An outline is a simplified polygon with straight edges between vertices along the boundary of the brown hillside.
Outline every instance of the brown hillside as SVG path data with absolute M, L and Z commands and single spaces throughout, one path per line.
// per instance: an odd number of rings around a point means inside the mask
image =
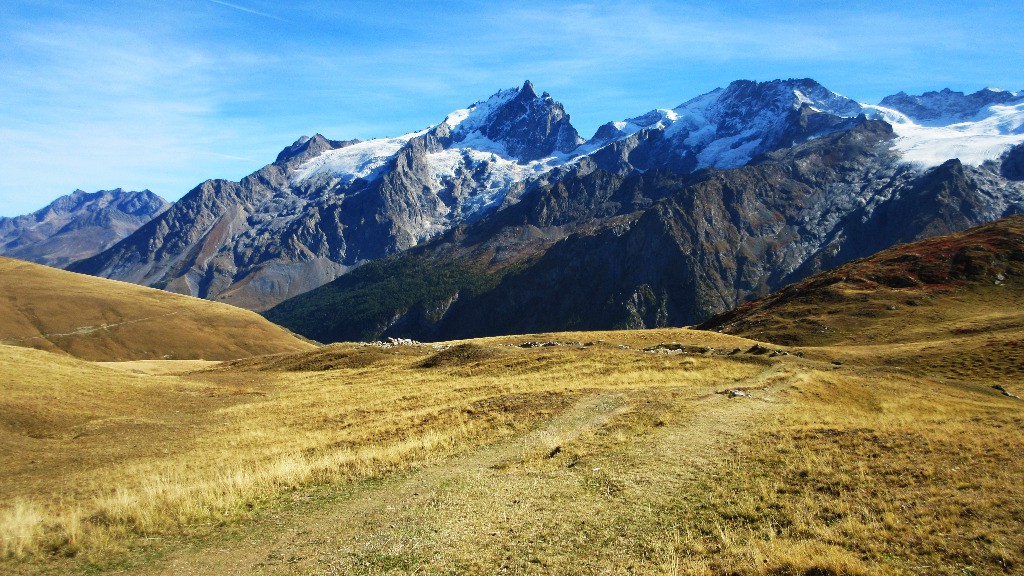
M 83 359 L 101 361 L 152 359 L 196 359 L 223 360 L 262 354 L 308 350 L 312 346 L 252 312 L 230 306 L 126 283 L 91 277 L 13 259 L 0 258 L 0 344 L 24 346 L 51 351 L 62 351 Z
M 1016 215 L 962 232 L 894 247 L 868 257 L 810 277 L 770 295 L 714 317 L 699 327 L 788 345 L 868 344 L 953 341 L 978 332 L 990 332 L 991 348 L 1001 348 L 1012 357 L 1022 355 L 1019 336 L 1024 332 L 1024 215 Z

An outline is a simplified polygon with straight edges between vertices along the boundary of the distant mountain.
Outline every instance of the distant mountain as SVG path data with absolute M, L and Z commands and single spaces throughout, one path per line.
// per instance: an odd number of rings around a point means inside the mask
M 952 158 L 957 158 L 965 164 L 978 165 L 998 157 L 1012 147 L 1024 143 L 1024 94 L 988 88 L 969 95 L 947 89 L 915 96 L 901 93 L 884 98 L 879 106 L 865 106 L 866 113 L 891 123 L 898 137 L 894 146 L 904 161 L 926 168 L 936 166 Z
M 784 146 L 789 146 L 837 129 L 862 112 L 862 105 L 832 92 L 810 79 L 765 82 L 739 81 L 691 100 L 673 109 L 659 109 L 625 121 L 608 123 L 600 128 L 588 147 L 602 147 L 592 155 L 601 167 L 627 173 L 635 169 L 666 167 L 685 172 L 706 168 L 728 169 L 743 166 L 762 153 Z
M 62 267 L 72 262 L 98 254 L 129 235 L 168 207 L 170 203 L 149 191 L 126 191 L 119 189 L 89 193 L 79 190 L 59 198 L 44 208 L 30 214 L 11 218 L 0 217 L 0 255 L 27 260 L 56 267 Z
M 939 122 L 946 124 L 970 120 L 987 108 L 993 105 L 1004 105 L 1020 100 L 1020 94 L 999 89 L 986 88 L 972 94 L 947 89 L 939 91 L 926 92 L 920 95 L 909 95 L 903 92 L 888 96 L 880 102 L 880 106 L 887 107 L 898 110 L 916 122 L 923 123 Z
M 696 321 L 808 273 L 899 241 L 969 226 L 1019 209 L 1022 154 L 1024 99 L 990 90 L 978 97 L 942 93 L 943 106 L 930 95 L 893 97 L 880 106 L 859 104 L 805 78 L 764 82 L 738 81 L 676 106 L 604 125 L 588 140 L 581 139 L 562 106 L 528 82 L 451 113 L 435 126 L 401 136 L 359 142 L 303 137 L 282 151 L 273 163 L 239 182 L 205 181 L 157 219 L 103 253 L 73 265 L 71 269 L 265 310 L 369 264 L 416 247 L 402 276 L 436 295 L 466 281 L 483 291 L 487 283 L 511 281 L 512 266 L 528 285 L 528 268 L 547 258 L 551 276 L 574 274 L 590 289 L 592 271 L 553 258 L 557 254 L 614 267 L 599 235 L 621 229 L 661 222 L 662 230 L 647 238 L 648 248 L 669 249 L 653 243 L 691 237 L 678 247 L 685 267 L 646 271 L 641 278 L 608 280 L 606 291 L 592 295 L 611 308 L 606 315 L 566 309 L 565 314 L 585 314 L 577 323 L 645 325 Z M 352 307 L 368 314 L 344 336 L 399 332 L 416 323 L 408 313 L 422 303 L 427 317 L 437 316 L 438 302 L 455 301 L 453 292 L 420 303 L 415 289 L 388 288 L 394 301 L 371 314 L 365 303 Z M 717 262 L 718 272 L 673 299 L 679 301 L 677 312 L 649 302 L 668 300 L 639 287 L 703 277 L 708 262 Z M 384 262 L 337 284 L 346 285 L 393 272 Z M 448 334 L 447 328 L 426 325 L 408 329 L 418 334 Z M 469 277 L 436 279 L 441 270 L 473 270 Z M 944 119 L 922 120 L 920 109 L 944 110 Z M 930 208 L 917 216 L 911 200 L 919 195 Z M 899 216 L 917 222 L 907 227 L 882 219 Z M 427 277 L 413 276 L 430 253 Z M 948 120 L 954 109 L 971 116 L 969 121 Z M 706 202 L 690 206 L 697 191 L 707 195 Z M 326 317 L 305 300 L 311 318 Z M 638 289 L 644 303 L 625 304 Z M 549 320 L 561 327 L 566 318 L 555 314 Z M 633 262 L 645 262 L 642 253 L 632 250 Z M 590 235 L 594 246 L 576 244 Z M 705 225 L 693 220 L 704 209 Z M 637 309 L 623 317 L 623 306 Z

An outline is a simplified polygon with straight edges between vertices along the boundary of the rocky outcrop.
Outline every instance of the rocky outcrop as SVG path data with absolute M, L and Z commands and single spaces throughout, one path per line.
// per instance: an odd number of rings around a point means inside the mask
M 1009 180 L 1018 181 L 1024 180 L 1024 145 L 1017 145 L 1006 153 L 1002 160 L 1000 171 L 1001 176 Z

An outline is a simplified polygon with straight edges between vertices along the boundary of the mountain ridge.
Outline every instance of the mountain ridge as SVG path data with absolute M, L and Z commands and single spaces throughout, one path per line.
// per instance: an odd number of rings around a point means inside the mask
M 438 340 L 565 329 L 648 328 L 692 324 L 817 271 L 869 254 L 894 243 L 957 230 L 1024 209 L 1024 187 L 1012 186 L 1013 196 L 990 183 L 999 167 L 975 168 L 953 161 L 919 175 L 888 147 L 895 135 L 888 123 L 863 118 L 855 127 L 769 154 L 759 161 L 738 169 L 705 171 L 693 177 L 666 171 L 625 178 L 596 169 L 541 189 L 486 220 L 350 274 L 268 311 L 267 318 L 320 341 L 365 340 L 388 336 Z M 992 207 L 992 194 L 1003 194 L 1010 204 Z M 588 192 L 592 200 L 577 204 Z
M 896 127 L 892 147 L 920 171 L 943 164 L 930 161 L 946 152 L 934 142 L 946 142 L 948 128 L 916 125 L 909 116 L 885 107 L 864 105 L 832 92 L 809 78 L 765 82 L 739 81 L 687 101 L 673 109 L 658 109 L 632 119 L 605 124 L 586 142 L 579 136 L 563 106 L 545 93 L 539 96 L 531 81 L 451 113 L 438 125 L 396 137 L 364 141 L 329 140 L 321 135 L 301 138 L 280 152 L 275 162 L 238 182 L 209 181 L 194 189 L 156 223 L 98 256 L 72 265 L 76 271 L 126 280 L 262 310 L 324 284 L 364 264 L 403 251 L 513 207 L 536 190 L 598 170 L 621 177 L 661 169 L 696 177 L 704 171 L 736 169 L 762 160 L 773 152 L 855 128 L 861 117 L 882 120 Z M 974 137 L 985 160 L 1023 138 L 1004 121 L 984 125 Z M 1024 110 L 1011 109 L 1006 118 L 1024 117 Z M 1014 162 L 1006 162 L 1007 173 L 1013 174 Z M 971 157 L 964 164 L 982 164 Z
M 944 117 L 960 120 L 966 120 L 975 115 L 984 108 L 996 104 L 1005 104 L 1020 98 L 1020 94 L 999 89 L 985 88 L 971 94 L 955 91 L 946 88 L 939 91 L 924 92 L 920 95 L 909 95 L 902 91 L 884 98 L 879 102 L 880 106 L 896 109 L 917 121 L 933 121 Z

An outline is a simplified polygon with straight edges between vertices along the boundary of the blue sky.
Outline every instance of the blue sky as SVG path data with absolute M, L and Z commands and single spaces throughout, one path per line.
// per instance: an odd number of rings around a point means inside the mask
M 206 0 L 38 1 L 4 0 L 0 14 L 0 216 L 30 212 L 75 189 L 148 188 L 173 201 L 207 178 L 238 179 L 272 161 L 278 152 L 301 135 L 319 132 L 332 139 L 368 138 L 406 133 L 441 121 L 448 112 L 528 79 L 563 103 L 585 138 L 604 122 L 634 116 L 656 107 L 670 107 L 736 79 L 813 78 L 835 91 L 868 103 L 900 90 L 914 93 L 946 87 L 971 92 L 987 86 L 1024 90 L 1023 1 L 928 2 L 832 0 L 673 2 L 395 1 L 286 2 L 263 0 Z

